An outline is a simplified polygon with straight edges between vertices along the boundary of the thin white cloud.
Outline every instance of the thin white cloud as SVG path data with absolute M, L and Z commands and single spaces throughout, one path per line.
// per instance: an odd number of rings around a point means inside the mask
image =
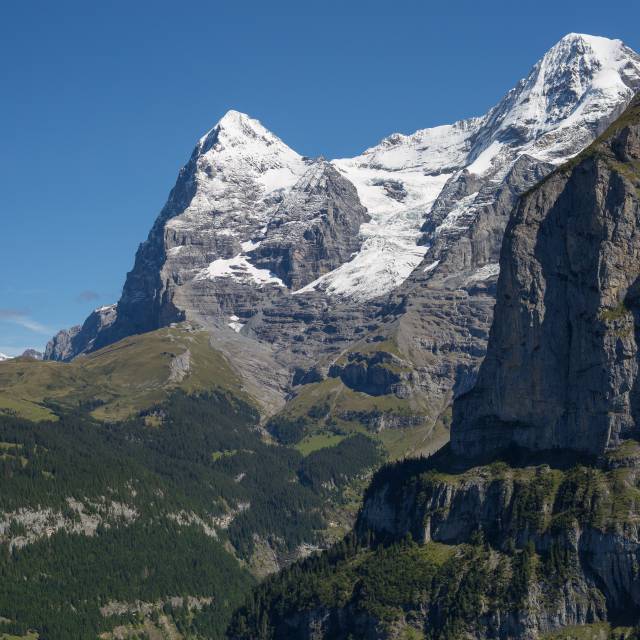
M 54 332 L 52 329 L 33 319 L 29 315 L 22 311 L 14 309 L 0 308 L 0 321 L 10 322 L 18 325 L 32 332 L 46 335 L 50 335 Z

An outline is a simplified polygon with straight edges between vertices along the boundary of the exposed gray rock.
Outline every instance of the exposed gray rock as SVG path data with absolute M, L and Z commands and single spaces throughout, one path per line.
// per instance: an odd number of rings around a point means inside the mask
M 344 384 L 355 391 L 360 391 L 375 396 L 394 393 L 400 397 L 406 395 L 404 382 L 410 378 L 411 374 L 406 363 L 399 358 L 387 352 L 380 351 L 366 354 L 358 352 L 349 353 L 346 362 L 342 365 L 333 363 L 328 372 L 330 377 L 340 377 Z
M 191 353 L 188 348 L 184 353 L 173 357 L 170 364 L 170 374 L 169 378 L 170 382 L 178 383 L 182 381 L 185 377 L 189 375 L 191 367 Z
M 47 343 L 44 354 L 44 360 L 68 361 L 80 353 L 91 350 L 101 345 L 95 342 L 101 340 L 104 333 L 108 331 L 117 318 L 116 304 L 101 307 L 95 310 L 90 314 L 82 325 L 75 326 L 67 330 L 61 330 Z
M 62 361 L 72 359 L 79 352 L 73 346 L 72 342 L 80 332 L 82 325 L 76 325 L 67 329 L 60 330 L 46 345 L 44 355 L 44 360 L 53 360 Z M 82 344 L 81 352 L 86 345 Z
M 355 187 L 329 163 L 320 158 L 296 183 L 277 208 L 266 229 L 266 239 L 255 249 L 249 253 L 251 261 L 258 267 L 268 269 L 277 275 L 291 289 L 296 290 L 346 262 L 359 250 L 361 242 L 358 234 L 361 224 L 369 220 L 366 210 L 361 204 Z
M 170 596 L 152 602 L 148 602 L 139 600 L 129 601 L 117 601 L 113 600 L 100 607 L 100 612 L 103 617 L 118 616 L 123 616 L 129 614 L 141 614 L 144 616 L 149 616 L 154 612 L 160 612 L 167 603 L 176 609 L 184 607 L 187 611 L 198 611 L 213 602 L 213 597 L 175 596 Z
M 364 425 L 369 429 L 376 432 L 380 432 L 385 430 L 419 426 L 424 422 L 424 416 L 420 415 L 404 414 L 398 414 L 391 411 L 353 411 L 343 412 L 337 416 L 341 419 L 349 422 L 358 422 Z
M 639 405 L 637 332 L 640 321 L 638 295 L 640 276 L 640 198 L 638 193 L 640 150 L 640 108 L 637 100 L 607 134 L 576 161 L 552 175 L 523 199 L 508 227 L 503 248 L 496 309 L 488 350 L 476 387 L 456 404 L 452 434 L 453 451 L 462 456 L 486 455 L 496 450 L 514 445 L 534 450 L 563 448 L 597 455 L 620 443 L 621 439 L 638 434 Z
M 129 523 L 137 519 L 139 514 L 134 506 L 116 501 L 102 499 L 97 502 L 81 502 L 69 496 L 66 500 L 68 508 L 62 511 L 51 508 L 21 508 L 14 511 L 0 513 L 0 540 L 8 544 L 10 548 L 19 548 L 31 544 L 44 537 L 50 537 L 58 531 L 63 531 L 90 536 L 96 535 L 99 526 L 109 527 L 121 523 Z

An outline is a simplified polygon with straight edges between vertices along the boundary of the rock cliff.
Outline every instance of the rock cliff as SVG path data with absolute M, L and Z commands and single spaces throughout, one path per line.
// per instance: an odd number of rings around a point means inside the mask
M 495 317 L 487 352 L 476 387 L 456 403 L 452 431 L 452 448 L 460 456 L 488 455 L 500 448 L 515 446 L 533 450 L 557 449 L 576 450 L 597 455 L 640 433 L 638 429 L 638 305 L 640 237 L 637 226 L 640 219 L 640 102 L 636 99 L 624 115 L 593 145 L 566 166 L 557 171 L 523 198 L 507 229 L 501 257 Z
M 500 462 L 455 472 L 446 451 L 428 460 L 405 462 L 378 472 L 368 490 L 355 535 L 325 554 L 286 570 L 281 576 L 258 588 L 254 598 L 237 613 L 230 634 L 232 638 L 343 640 L 354 637 L 372 640 L 430 639 L 535 640 L 557 632 L 561 638 L 589 637 L 616 625 L 628 627 L 617 635 L 596 636 L 604 638 L 632 638 L 630 626 L 640 623 L 640 586 L 637 570 L 640 560 L 638 469 L 640 450 L 636 443 L 610 455 L 599 469 L 578 463 L 573 466 L 541 463 L 522 466 Z
M 321 159 L 312 165 L 279 204 L 266 229 L 265 238 L 249 255 L 255 265 L 273 272 L 291 289 L 296 290 L 349 261 L 360 248 L 359 230 L 361 225 L 371 219 L 361 204 L 355 187 L 329 163 Z
M 116 319 L 116 305 L 107 305 L 94 310 L 87 318 L 84 323 L 59 332 L 47 343 L 43 358 L 47 360 L 65 361 L 70 360 L 79 353 L 92 349 L 96 343 L 96 339 L 109 329 Z

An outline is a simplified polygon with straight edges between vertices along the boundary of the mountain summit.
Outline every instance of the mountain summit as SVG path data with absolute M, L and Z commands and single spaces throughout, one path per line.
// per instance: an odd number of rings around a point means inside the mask
M 319 286 L 332 294 L 366 299 L 399 286 L 421 262 L 428 245 L 439 244 L 441 234 L 449 243 L 457 242 L 487 200 L 480 185 L 504 180 L 518 159 L 524 156 L 540 163 L 561 163 L 589 144 L 624 108 L 640 85 L 640 57 L 620 41 L 587 35 L 569 34 L 556 44 L 502 100 L 485 115 L 442 126 L 420 130 L 410 135 L 394 134 L 355 158 L 334 161 L 357 188 L 362 201 L 373 217 L 373 223 L 362 228 L 365 241 L 361 254 L 351 263 L 324 277 Z M 421 225 L 427 232 L 416 247 Z

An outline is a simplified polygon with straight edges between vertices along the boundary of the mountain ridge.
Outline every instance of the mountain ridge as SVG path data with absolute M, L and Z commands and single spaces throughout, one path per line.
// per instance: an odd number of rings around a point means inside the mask
M 383 262 L 384 268 L 378 272 L 374 296 L 400 285 L 421 262 L 419 254 L 424 252 L 425 238 L 418 244 L 420 221 L 416 219 L 411 233 L 406 218 L 428 218 L 429 210 L 451 176 L 466 167 L 469 172 L 494 178 L 511 165 L 497 158 L 506 152 L 504 140 L 534 141 L 533 149 L 525 151 L 520 144 L 514 153 L 537 153 L 539 160 L 559 162 L 576 152 L 576 148 L 602 125 L 603 114 L 614 117 L 634 88 L 640 86 L 640 59 L 621 42 L 580 34 L 567 34 L 536 64 L 528 75 L 485 115 L 417 131 L 410 135 L 392 134 L 353 159 L 331 161 L 356 187 L 363 203 L 375 217 L 370 224 L 365 221 L 364 246 L 354 258 L 336 269 L 349 272 L 349 279 L 367 278 L 366 269 L 376 268 L 370 263 Z M 305 170 L 306 161 L 256 120 L 232 109 L 201 137 L 184 172 L 192 174 L 183 187 L 195 191 L 191 197 L 180 189 L 171 196 L 155 225 L 167 224 L 167 232 L 178 236 L 188 223 L 211 231 L 224 228 L 231 236 L 239 221 L 231 215 L 235 210 L 243 216 L 245 243 L 250 235 L 258 235 L 270 194 L 290 189 Z M 340 275 L 332 270 L 309 288 L 320 287 L 332 295 L 352 294 L 351 287 L 334 282 Z M 217 239 L 217 251 L 224 259 L 241 250 L 237 241 Z M 564 139 L 567 117 L 584 121 L 577 135 L 579 142 Z M 391 285 L 379 281 L 391 261 L 406 265 L 391 278 Z M 434 230 L 437 235 L 460 216 L 450 211 Z M 385 250 L 381 233 L 396 233 L 392 250 Z M 367 260 L 367 228 L 376 227 L 370 240 L 373 257 Z M 403 170 L 417 168 L 423 177 L 401 176 Z M 561 126 L 551 144 L 547 134 L 560 122 Z M 368 167 L 371 174 L 364 178 L 357 174 Z M 376 168 L 384 169 L 386 174 L 375 177 Z M 452 135 L 458 146 L 451 152 Z M 174 200 L 179 192 L 185 202 Z M 593 108 L 596 96 L 601 108 Z M 177 252 L 181 244 L 170 247 Z M 406 262 L 401 258 L 406 249 Z

